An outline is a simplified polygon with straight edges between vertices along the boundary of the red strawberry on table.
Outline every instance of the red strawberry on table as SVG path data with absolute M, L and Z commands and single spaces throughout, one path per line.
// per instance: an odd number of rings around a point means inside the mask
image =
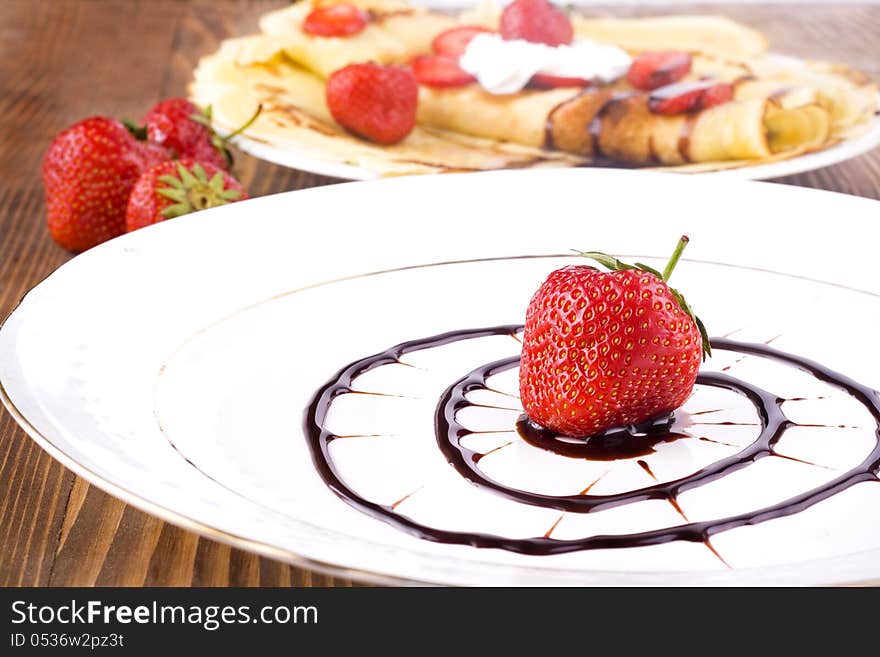
M 56 136 L 45 155 L 42 164 L 42 177 L 46 198 L 48 225 L 51 236 L 59 245 L 72 251 L 81 252 L 125 232 L 125 215 L 129 194 L 136 181 L 144 170 L 169 158 L 169 154 L 157 145 L 138 141 L 120 121 L 106 117 L 91 117 L 71 126 Z
M 328 37 L 344 37 L 351 36 L 360 32 L 366 27 L 369 21 L 369 14 L 358 7 L 345 3 L 335 4 L 317 7 L 306 16 L 302 27 L 303 31 L 313 36 Z
M 227 172 L 210 163 L 181 159 L 182 160 L 164 162 L 145 171 L 136 182 L 128 200 L 125 221 L 128 232 L 174 217 L 248 198 L 242 185 Z
M 233 160 L 228 145 L 231 139 L 242 132 L 254 122 L 261 111 L 261 107 L 239 128 L 223 138 L 215 132 L 212 126 L 212 114 L 210 106 L 203 110 L 184 98 L 170 98 L 160 102 L 150 109 L 144 120 L 146 137 L 151 141 L 168 149 L 177 157 L 186 157 L 209 163 L 228 171 Z
M 349 65 L 334 72 L 329 78 L 326 85 L 326 98 L 328 107 L 334 119 L 350 132 L 380 144 L 389 145 L 403 140 L 412 130 L 415 125 L 418 96 L 418 84 L 412 70 L 399 66 L 382 66 L 371 62 Z
M 500 17 L 499 30 L 503 38 L 507 40 L 513 40 L 517 39 L 554 46 L 572 43 L 574 35 L 572 24 L 566 13 L 546 0 L 515 0 L 504 9 Z
M 667 286 L 668 280 L 688 240 L 683 236 L 663 273 L 641 264 L 631 265 L 597 252 L 581 253 L 610 269 L 604 272 L 587 265 L 573 265 L 552 272 L 532 298 L 526 316 L 520 372 L 520 391 L 524 410 L 533 422 L 566 436 L 590 436 L 612 428 L 638 424 L 670 412 L 682 405 L 692 391 L 701 360 L 710 350 L 706 332 L 679 292 Z

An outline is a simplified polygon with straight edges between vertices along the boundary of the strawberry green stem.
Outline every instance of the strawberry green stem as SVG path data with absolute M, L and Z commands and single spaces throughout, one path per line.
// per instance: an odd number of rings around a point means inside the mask
M 131 134 L 139 141 L 143 141 L 147 139 L 147 130 L 145 126 L 138 126 L 133 120 L 124 117 L 121 121 Z
M 668 282 L 675 268 L 679 261 L 684 250 L 689 242 L 689 238 L 687 235 L 683 235 L 678 242 L 674 251 L 662 273 L 662 277 L 664 281 Z
M 255 112 L 245 123 L 229 134 L 222 138 L 224 144 L 228 143 L 232 138 L 242 133 L 253 124 L 260 115 L 263 109 L 262 104 L 259 104 Z

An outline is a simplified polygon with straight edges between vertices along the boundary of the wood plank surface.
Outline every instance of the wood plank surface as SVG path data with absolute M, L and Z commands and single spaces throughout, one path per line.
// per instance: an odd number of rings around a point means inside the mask
M 83 117 L 99 114 L 139 119 L 150 105 L 164 97 L 183 95 L 193 66 L 200 56 L 214 50 L 224 37 L 254 32 L 259 14 L 285 3 L 267 0 L 192 1 L 156 0 L 3 0 L 0 4 L 0 319 L 7 315 L 27 290 L 71 257 L 47 236 L 39 171 L 42 154 L 55 133 Z M 66 470 L 32 442 L 5 411 L 0 411 L 0 585 L 349 586 L 356 582 L 314 573 L 226 546 L 165 523 L 106 494 Z M 836 60 L 854 66 L 880 81 L 880 4 L 676 5 L 668 7 L 597 7 L 586 10 L 592 14 L 719 13 L 763 30 L 775 50 L 801 56 Z M 849 162 L 778 181 L 880 199 L 880 149 Z M 253 196 L 332 183 L 332 179 L 274 166 L 239 154 L 235 171 Z

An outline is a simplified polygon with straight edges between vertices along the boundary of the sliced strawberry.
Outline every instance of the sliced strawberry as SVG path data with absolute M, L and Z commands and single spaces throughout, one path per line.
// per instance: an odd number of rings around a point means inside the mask
M 701 109 L 705 109 L 731 101 L 733 99 L 734 89 L 732 85 L 727 83 L 718 83 L 704 91 L 700 99 L 700 105 Z
M 660 51 L 643 53 L 634 59 L 627 74 L 627 79 L 631 85 L 640 90 L 648 91 L 672 84 L 680 80 L 690 72 L 693 59 L 689 53 L 673 51 Z
M 694 83 L 689 82 L 673 84 L 654 90 L 649 97 L 649 109 L 656 114 L 672 115 L 701 110 L 729 101 L 733 96 L 733 88 L 730 84 L 707 81 Z
M 487 27 L 467 25 L 449 29 L 439 34 L 432 42 L 432 48 L 435 54 L 456 57 L 463 55 L 468 45 L 473 38 L 479 34 L 492 32 Z
M 369 21 L 369 14 L 354 5 L 342 3 L 318 7 L 308 14 L 303 23 L 302 27 L 303 31 L 314 36 L 331 37 L 340 37 L 351 36 L 360 32 L 366 27 Z
M 537 73 L 530 79 L 530 85 L 534 87 L 546 89 L 562 87 L 585 87 L 590 85 L 592 81 L 581 78 L 557 76 L 541 73 Z
M 462 86 L 475 81 L 475 77 L 465 71 L 459 66 L 457 58 L 443 55 L 421 55 L 414 58 L 410 64 L 418 82 L 427 86 L 441 88 Z
M 702 89 L 693 89 L 688 91 L 684 91 L 680 94 L 666 97 L 652 95 L 649 99 L 649 109 L 656 114 L 672 115 L 689 112 L 698 109 L 700 96 L 704 93 Z
M 499 30 L 505 40 L 515 40 L 519 39 L 554 46 L 572 43 L 574 34 L 572 23 L 566 13 L 546 0 L 515 0 L 503 10 L 499 24 Z

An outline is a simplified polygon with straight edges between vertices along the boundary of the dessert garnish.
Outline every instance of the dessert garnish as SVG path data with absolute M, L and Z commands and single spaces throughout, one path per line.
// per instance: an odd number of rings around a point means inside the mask
M 530 83 L 540 87 L 586 86 L 594 81 L 606 84 L 619 79 L 626 74 L 631 64 L 631 57 L 622 49 L 611 44 L 603 44 L 583 39 L 576 40 L 572 43 L 555 46 L 520 39 L 510 40 L 498 34 L 484 33 L 473 36 L 460 59 L 460 66 L 473 76 L 488 93 L 503 95 L 518 93 Z
M 499 25 L 499 31 L 505 40 L 521 40 L 553 46 L 566 45 L 572 43 L 574 36 L 573 26 L 570 19 L 566 13 L 546 0 L 516 0 L 505 8 L 501 15 Z
M 403 140 L 412 130 L 415 125 L 418 100 L 418 84 L 412 70 L 399 66 L 384 66 L 372 63 L 349 65 L 333 73 L 327 81 L 326 96 L 328 108 L 336 121 L 351 132 L 380 144 L 390 145 Z
M 672 115 L 702 110 L 731 101 L 734 95 L 733 84 L 708 80 L 697 82 L 681 82 L 661 87 L 652 91 L 649 97 L 648 106 L 651 111 L 660 114 Z
M 435 54 L 456 57 L 463 55 L 468 45 L 473 38 L 479 34 L 492 32 L 487 28 L 482 26 L 472 25 L 464 25 L 457 27 L 448 29 L 438 35 L 432 42 L 432 49 Z
M 369 14 L 363 10 L 351 4 L 340 3 L 319 6 L 312 10 L 306 17 L 302 26 L 303 31 L 313 36 L 326 37 L 348 37 L 363 31 L 369 22 Z
M 416 78 L 420 84 L 438 88 L 463 86 L 473 82 L 477 79 L 471 74 L 461 68 L 457 57 L 439 54 L 433 55 L 419 55 L 412 60 L 411 67 Z
M 656 51 L 639 54 L 633 61 L 627 73 L 627 81 L 635 88 L 644 91 L 650 91 L 677 82 L 683 78 L 691 71 L 692 63 L 692 57 L 689 53 L 674 51 Z
M 564 435 L 586 437 L 614 428 L 637 424 L 669 414 L 685 402 L 693 388 L 701 360 L 710 350 L 707 333 L 679 291 L 667 284 L 689 240 L 683 235 L 663 272 L 640 263 L 630 265 L 598 251 L 580 253 L 609 269 L 605 272 L 588 265 L 571 265 L 552 272 L 531 299 L 526 315 L 520 371 L 520 392 L 524 410 L 533 422 Z

